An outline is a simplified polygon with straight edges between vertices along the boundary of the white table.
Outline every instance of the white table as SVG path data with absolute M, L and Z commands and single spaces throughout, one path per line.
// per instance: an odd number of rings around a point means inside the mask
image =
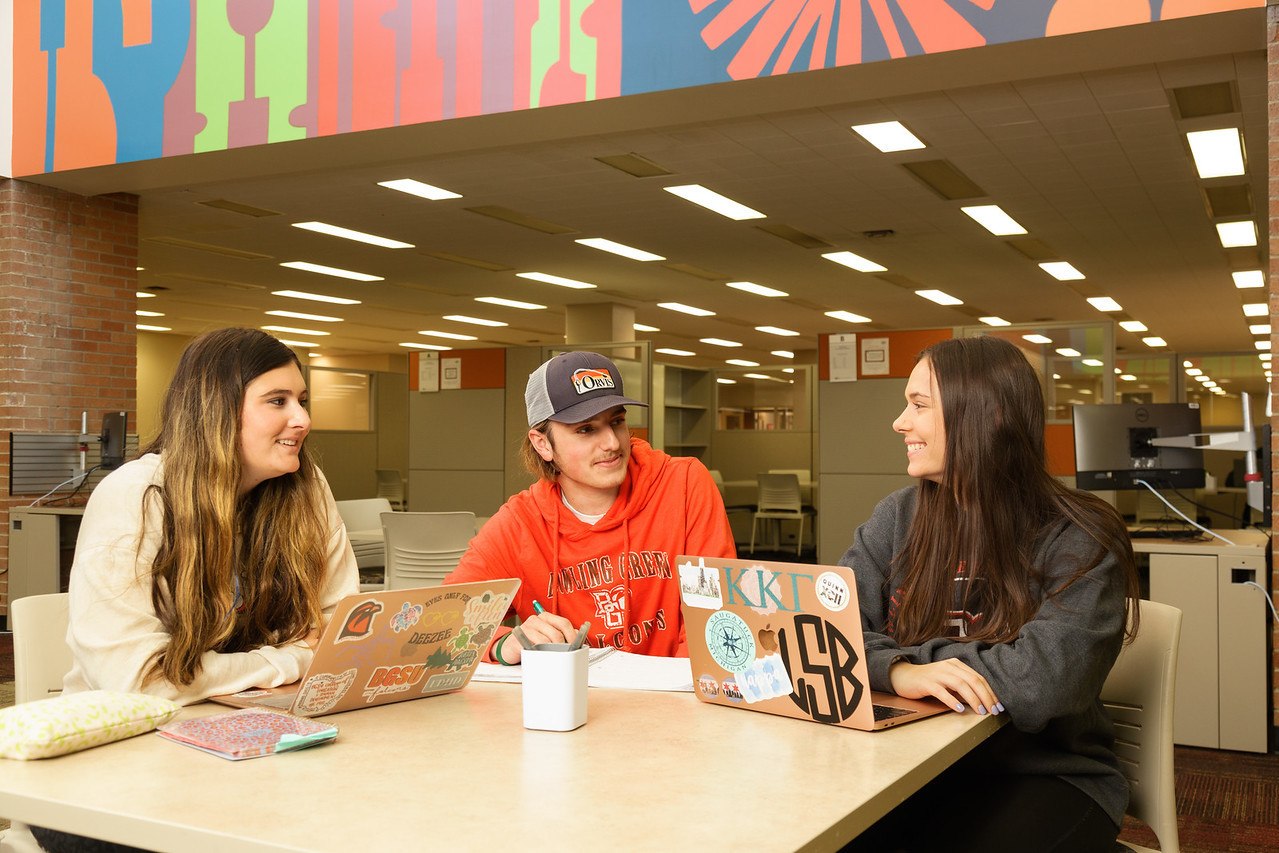
M 299 752 L 233 763 L 149 734 L 76 754 L 42 761 L 0 761 L 0 816 L 130 844 L 180 851 L 273 850 L 583 850 L 590 849 L 822 851 L 838 848 L 999 728 L 1003 718 L 948 714 L 872 734 L 764 714 L 700 704 L 692 694 L 591 689 L 588 724 L 573 733 L 530 732 L 521 727 L 520 689 L 517 685 L 473 683 L 459 693 L 332 716 L 342 730 L 335 743 Z M 185 715 L 202 715 L 227 709 L 205 704 L 183 710 Z

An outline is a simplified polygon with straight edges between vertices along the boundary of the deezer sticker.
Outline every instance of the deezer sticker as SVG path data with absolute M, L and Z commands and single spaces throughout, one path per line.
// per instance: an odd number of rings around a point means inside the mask
M 817 599 L 824 607 L 833 612 L 839 612 L 846 608 L 851 598 L 847 583 L 843 577 L 834 572 L 826 571 L 818 576 L 815 586 L 815 592 Z

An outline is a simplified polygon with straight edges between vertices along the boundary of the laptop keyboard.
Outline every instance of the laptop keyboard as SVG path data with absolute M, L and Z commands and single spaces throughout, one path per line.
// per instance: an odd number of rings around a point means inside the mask
M 913 713 L 911 710 L 881 705 L 873 705 L 874 721 L 881 721 L 894 718 Z

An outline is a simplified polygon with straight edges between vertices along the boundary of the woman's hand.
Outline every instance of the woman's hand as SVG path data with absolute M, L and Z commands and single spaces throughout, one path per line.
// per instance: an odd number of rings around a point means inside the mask
M 900 660 L 890 667 L 889 678 L 894 693 L 905 698 L 919 699 L 933 697 L 959 712 L 963 712 L 966 705 L 981 714 L 1002 712 L 1003 708 L 994 692 L 984 677 L 965 663 L 954 658 L 926 664 L 914 664 Z
M 546 643 L 571 643 L 575 638 L 578 629 L 565 617 L 548 612 L 529 616 L 519 625 L 527 639 L 534 645 Z M 501 660 L 507 664 L 512 665 L 519 663 L 522 657 L 523 648 L 515 637 L 508 637 L 500 648 Z

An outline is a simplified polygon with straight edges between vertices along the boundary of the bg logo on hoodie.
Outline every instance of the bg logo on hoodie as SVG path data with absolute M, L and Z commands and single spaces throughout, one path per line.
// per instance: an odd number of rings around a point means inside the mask
M 611 374 L 607 370 L 594 368 L 579 368 L 572 373 L 571 378 L 575 391 L 579 396 L 600 389 L 611 389 L 616 387 Z

